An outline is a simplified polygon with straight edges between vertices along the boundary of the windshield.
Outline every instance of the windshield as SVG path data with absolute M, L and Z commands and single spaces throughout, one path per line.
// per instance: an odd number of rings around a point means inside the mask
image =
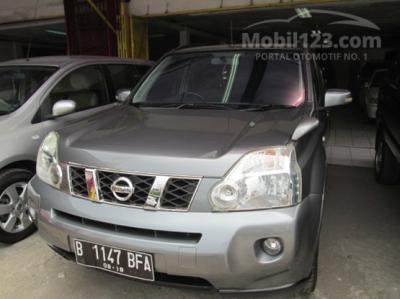
M 267 60 L 254 51 L 232 52 L 201 53 L 173 55 L 165 58 L 137 90 L 133 98 L 133 103 L 159 104 L 178 103 L 184 104 L 191 103 L 208 103 L 224 105 L 247 104 L 258 106 L 274 105 L 296 107 L 302 104 L 305 99 L 304 83 L 302 73 L 302 65 L 300 61 L 294 59 L 294 55 L 284 55 L 286 59 L 273 59 Z
M 0 67 L 0 115 L 8 114 L 16 110 L 23 105 L 38 88 L 58 69 L 51 67 L 40 67 L 36 66 L 32 67 L 16 66 L 9 66 L 7 67 Z

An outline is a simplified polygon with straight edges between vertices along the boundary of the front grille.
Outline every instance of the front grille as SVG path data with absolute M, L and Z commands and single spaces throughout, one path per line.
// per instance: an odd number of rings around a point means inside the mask
M 201 240 L 202 234 L 198 233 L 165 231 L 148 229 L 115 225 L 109 223 L 101 222 L 77 216 L 62 212 L 58 210 L 54 210 L 55 216 L 61 220 L 71 222 L 75 224 L 83 225 L 90 228 L 98 229 L 123 235 L 131 237 L 140 238 L 138 239 L 156 240 L 165 242 L 176 243 L 197 244 Z
M 97 191 L 97 201 L 102 202 L 140 208 L 150 208 L 147 203 L 150 193 L 152 194 L 152 209 L 179 211 L 185 211 L 189 209 L 192 200 L 199 184 L 199 179 L 185 178 L 163 177 L 165 182 L 160 190 L 151 189 L 156 185 L 159 187 L 155 182 L 158 176 L 141 175 L 93 169 L 80 166 L 68 166 L 69 171 L 70 189 L 71 194 L 79 197 L 88 198 L 89 195 L 85 172 L 88 171 L 95 172 L 95 176 Z M 115 197 L 111 188 L 112 184 L 122 178 L 127 178 L 132 184 L 134 191 L 130 197 L 123 201 L 119 200 Z M 154 203 L 154 194 L 159 196 Z
M 151 188 L 154 182 L 155 178 L 154 176 L 148 176 L 126 175 L 122 175 L 129 179 L 133 184 L 135 189 L 134 193 L 129 200 L 124 203 L 127 205 L 140 206 L 138 207 L 144 206 Z M 102 171 L 98 171 L 98 186 L 100 193 L 100 198 L 107 202 L 114 202 L 115 198 L 111 190 L 111 184 L 115 181 L 122 176 L 116 173 Z
M 76 195 L 84 197 L 88 197 L 88 193 L 85 175 L 85 168 L 73 167 L 71 167 L 69 171 L 71 194 L 72 192 L 75 196 Z
M 160 201 L 160 207 L 167 209 L 185 209 L 190 201 L 197 187 L 198 180 L 185 179 L 176 179 L 172 178 L 168 180 L 164 195 Z

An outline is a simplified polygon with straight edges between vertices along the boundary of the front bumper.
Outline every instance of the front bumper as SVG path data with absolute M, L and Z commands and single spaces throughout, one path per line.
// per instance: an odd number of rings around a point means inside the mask
M 230 213 L 157 212 L 96 203 L 76 198 L 47 186 L 35 177 L 29 185 L 27 196 L 41 236 L 52 246 L 73 254 L 74 249 L 73 242 L 75 238 L 130 250 L 153 253 L 156 272 L 175 276 L 200 278 L 208 281 L 212 286 L 221 291 L 230 292 L 272 290 L 289 287 L 309 276 L 317 247 L 320 223 L 322 196 L 312 196 L 307 198 L 298 206 L 289 208 L 272 210 Z M 269 237 L 281 238 L 284 245 L 283 253 L 277 257 L 269 256 L 261 250 L 260 241 Z M 140 233 L 141 230 L 170 232 L 161 236 Z M 114 227 L 137 228 L 133 230 L 119 230 Z M 202 237 L 196 238 L 183 238 L 182 235 Z

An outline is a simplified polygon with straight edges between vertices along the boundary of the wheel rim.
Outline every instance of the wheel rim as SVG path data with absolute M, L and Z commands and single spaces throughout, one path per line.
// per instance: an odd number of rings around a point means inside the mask
M 381 169 L 383 161 L 383 142 L 381 139 L 378 143 L 377 150 L 376 154 L 375 161 L 376 170 L 378 174 L 381 172 Z
M 27 202 L 24 195 L 25 195 L 27 184 L 26 182 L 20 182 L 12 184 L 8 187 L 1 193 L 0 198 L 0 228 L 4 231 L 8 233 L 18 233 L 23 231 L 31 225 L 33 221 L 30 215 L 29 215 Z

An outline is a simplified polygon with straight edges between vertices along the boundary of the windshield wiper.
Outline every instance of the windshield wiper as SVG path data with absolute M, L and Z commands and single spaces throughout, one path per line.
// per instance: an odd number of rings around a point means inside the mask
M 248 112 L 259 111 L 275 110 L 284 109 L 292 109 L 297 107 L 289 105 L 278 105 L 272 104 L 268 105 L 248 104 L 226 103 L 192 102 L 185 103 L 179 102 L 139 102 L 131 104 L 138 108 L 161 108 L 184 109 L 199 109 L 222 110 L 236 110 Z
M 234 108 L 230 106 L 222 104 L 206 103 L 182 103 L 181 105 L 176 108 L 179 109 L 206 109 L 225 110 L 234 110 Z
M 172 103 L 164 102 L 139 102 L 137 103 L 133 103 L 132 105 L 138 108 L 163 108 L 184 109 L 205 109 L 226 110 L 234 110 L 234 108 L 227 105 L 222 104 L 206 103 L 193 103 L 187 102 L 189 103 L 176 102 Z
M 132 105 L 138 108 L 176 108 L 183 104 L 181 103 L 177 103 L 159 102 L 139 102 L 135 103 L 132 103 Z
M 266 111 L 271 110 L 283 110 L 296 108 L 296 106 L 290 105 L 282 105 L 274 104 L 270 104 L 268 105 L 251 105 L 251 107 L 244 108 L 240 109 L 241 111 L 248 112 Z

